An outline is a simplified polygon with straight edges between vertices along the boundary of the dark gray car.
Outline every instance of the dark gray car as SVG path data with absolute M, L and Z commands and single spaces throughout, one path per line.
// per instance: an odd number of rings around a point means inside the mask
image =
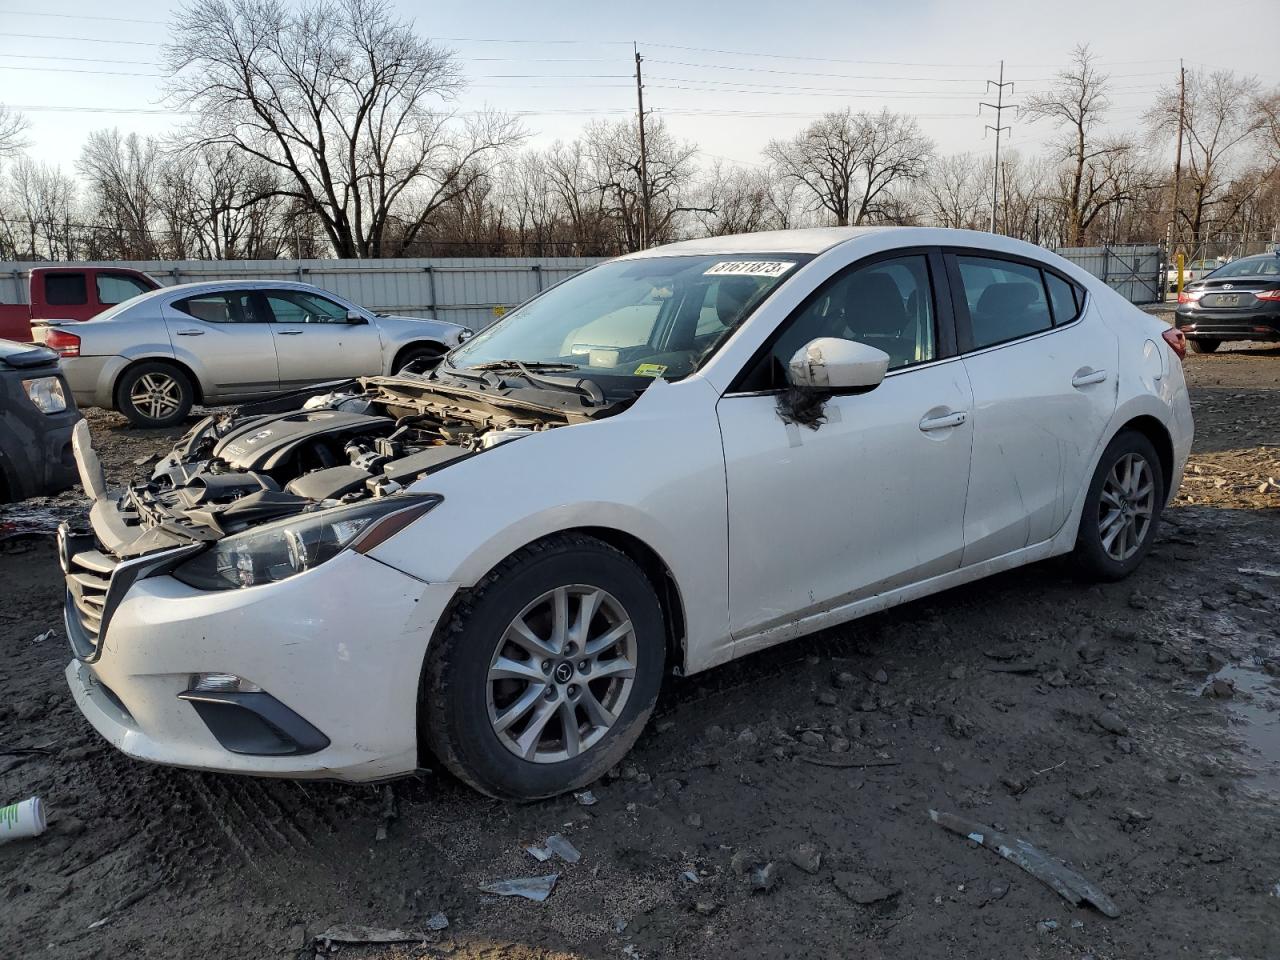
M 72 429 L 81 416 L 58 366 L 58 355 L 52 350 L 6 340 L 0 340 L 0 455 L 0 503 L 59 492 L 77 481 L 77 473 L 71 446 Z

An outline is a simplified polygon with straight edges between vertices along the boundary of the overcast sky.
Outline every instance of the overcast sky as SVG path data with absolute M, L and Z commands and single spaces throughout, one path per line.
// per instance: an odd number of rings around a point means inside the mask
M 1078 42 L 1088 42 L 1112 80 L 1112 125 L 1133 128 L 1159 88 L 1174 81 L 1180 56 L 1190 69 L 1232 69 L 1280 86 L 1272 38 L 1280 18 L 1276 0 L 1142 2 L 1095 0 L 948 3 L 941 0 L 696 3 L 685 0 L 652 0 L 634 4 L 507 0 L 425 4 L 397 1 L 421 33 L 456 51 L 471 85 L 455 108 L 529 111 L 523 122 L 538 146 L 573 137 L 590 116 L 634 116 L 632 41 L 645 59 L 646 107 L 662 115 L 676 134 L 699 144 L 708 163 L 717 158 L 756 164 L 768 139 L 792 134 L 809 119 L 831 108 L 890 109 L 913 114 L 944 152 L 989 151 L 993 144 L 977 109 L 1003 57 L 1006 80 L 1016 81 L 1012 102 L 1045 88 Z M 0 0 L 0 100 L 22 109 L 31 121 L 32 154 L 72 172 L 81 144 L 91 130 L 112 126 L 145 134 L 166 134 L 182 117 L 156 112 L 164 109 L 158 61 L 169 18 L 181 5 L 163 0 L 117 0 L 110 5 L 66 0 L 37 5 L 29 0 Z M 1027 124 L 1006 113 L 1013 128 L 1010 146 L 1034 152 L 1053 134 L 1047 123 Z

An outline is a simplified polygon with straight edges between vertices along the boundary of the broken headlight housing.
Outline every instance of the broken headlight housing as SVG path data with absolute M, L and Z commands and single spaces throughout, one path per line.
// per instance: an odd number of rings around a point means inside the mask
M 384 497 L 353 506 L 330 509 L 300 515 L 251 529 L 222 539 L 173 570 L 171 575 L 187 585 L 204 590 L 238 589 L 284 580 L 317 566 L 349 548 L 362 552 L 368 551 L 441 502 L 441 496 L 429 495 Z

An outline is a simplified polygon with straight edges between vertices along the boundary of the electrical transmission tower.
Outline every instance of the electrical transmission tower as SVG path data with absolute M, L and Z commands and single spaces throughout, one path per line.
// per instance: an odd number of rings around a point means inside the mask
M 1000 145 L 1002 132 L 1011 132 L 1011 127 L 1002 123 L 1004 110 L 1018 111 L 1017 104 L 1004 104 L 1003 97 L 1006 86 L 1012 94 L 1014 87 L 1014 81 L 1003 81 L 1004 61 L 1000 60 L 999 80 L 987 80 L 986 94 L 994 86 L 997 90 L 997 103 L 982 102 L 979 107 L 980 113 L 983 107 L 995 110 L 995 126 L 989 124 L 984 128 L 995 132 L 995 158 L 993 174 L 990 232 L 996 232 L 1000 167 Z

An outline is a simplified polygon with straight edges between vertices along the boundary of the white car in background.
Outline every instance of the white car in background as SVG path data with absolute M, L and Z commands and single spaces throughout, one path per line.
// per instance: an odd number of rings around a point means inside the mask
M 396 372 L 409 365 L 436 358 L 468 336 L 467 328 L 443 321 L 376 314 L 313 285 L 283 281 L 217 281 L 170 286 L 135 297 L 82 323 L 37 322 L 34 338 L 62 355 L 62 369 L 79 405 L 120 411 L 137 426 L 162 427 L 182 422 L 194 403 L 232 403 L 296 390 L 318 382 Z
M 90 528 L 61 530 L 72 695 L 95 728 L 128 755 L 161 763 L 251 774 L 370 781 L 409 773 L 433 757 L 476 789 L 500 798 L 541 798 L 588 784 L 620 760 L 642 732 L 667 670 L 689 675 L 786 640 L 1021 565 L 1067 553 L 1092 578 L 1120 579 L 1142 562 L 1189 454 L 1194 429 L 1181 366 L 1184 338 L 1069 262 L 1039 247 L 989 234 L 925 228 L 836 228 L 709 238 L 639 252 L 592 268 L 544 292 L 451 352 L 428 374 L 372 377 L 287 415 L 207 417 L 144 480 L 109 493 L 82 424 L 77 457 L 92 503 Z

